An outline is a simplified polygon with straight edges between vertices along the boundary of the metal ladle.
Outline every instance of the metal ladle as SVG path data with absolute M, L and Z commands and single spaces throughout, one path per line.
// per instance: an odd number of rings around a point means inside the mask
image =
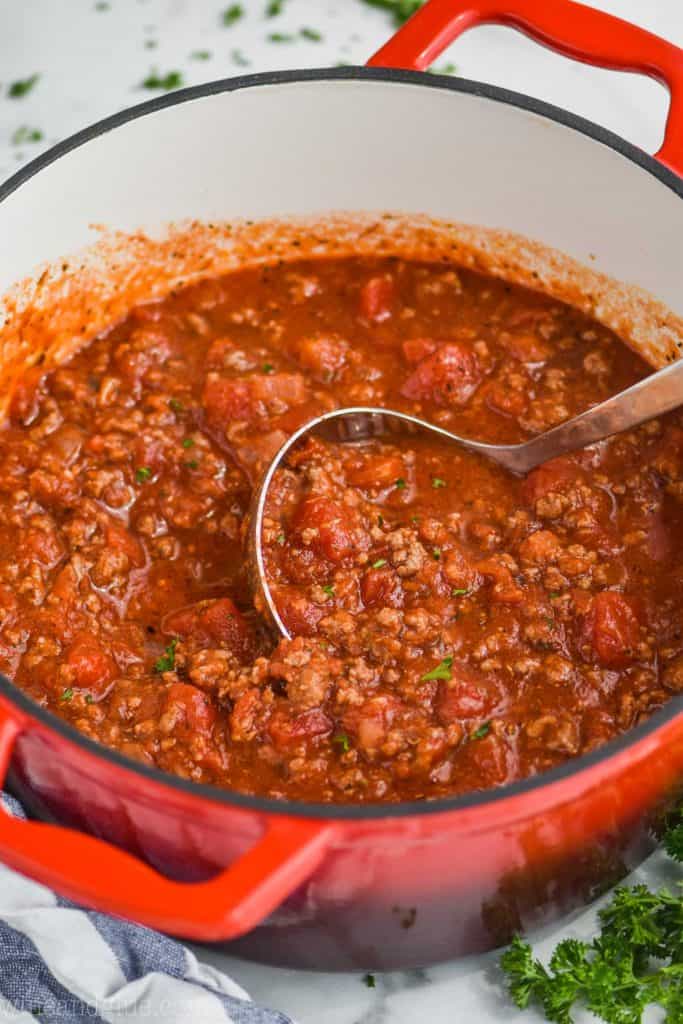
M 267 617 L 283 637 L 290 638 L 273 599 L 265 572 L 262 543 L 262 527 L 268 492 L 274 476 L 293 447 L 309 434 L 340 443 L 360 443 L 376 438 L 426 432 L 490 459 L 515 474 L 523 475 L 550 459 L 584 447 L 670 411 L 683 403 L 683 359 L 680 359 L 623 391 L 560 425 L 521 444 L 499 445 L 467 439 L 411 415 L 388 409 L 365 407 L 351 407 L 334 410 L 309 421 L 292 434 L 272 459 L 252 497 L 247 551 L 249 580 L 257 609 Z

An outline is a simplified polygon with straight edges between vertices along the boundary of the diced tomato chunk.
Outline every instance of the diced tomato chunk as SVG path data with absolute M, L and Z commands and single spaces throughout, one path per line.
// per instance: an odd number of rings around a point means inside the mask
M 251 420 L 255 413 L 254 405 L 248 384 L 245 380 L 221 377 L 211 372 L 206 378 L 203 394 L 203 402 L 209 422 L 215 426 L 226 426 L 234 421 Z
M 73 672 L 73 685 L 79 688 L 85 689 L 99 696 L 103 695 L 111 682 L 117 676 L 117 666 L 113 659 L 90 634 L 83 633 L 76 637 L 66 652 L 65 659 L 66 664 Z
M 433 354 L 437 347 L 437 343 L 431 338 L 406 339 L 402 344 L 402 350 L 407 361 L 412 364 L 418 363 L 425 358 Z
M 221 645 L 228 648 L 238 657 L 246 659 L 254 655 L 255 645 L 255 638 L 246 620 L 230 598 L 219 598 L 200 602 L 172 613 L 165 618 L 163 628 L 165 633 L 190 639 L 197 647 L 205 647 Z
M 583 476 L 581 467 L 569 458 L 563 456 L 547 462 L 531 471 L 523 482 L 522 489 L 522 496 L 528 504 L 533 505 L 541 498 L 552 492 L 562 493 Z
M 180 683 L 174 683 L 169 687 L 166 699 L 166 713 L 176 714 L 179 720 L 189 731 L 196 735 L 209 735 L 216 719 L 216 710 L 202 691 L 190 684 Z
M 302 338 L 297 347 L 298 361 L 306 368 L 314 372 L 318 378 L 329 380 L 329 375 L 335 373 L 345 365 L 348 345 L 345 340 L 335 335 L 313 335 Z
M 274 593 L 275 602 L 279 613 L 288 631 L 294 636 L 313 636 L 316 632 L 317 626 L 321 619 L 327 614 L 324 608 L 309 601 L 303 594 L 297 593 L 295 589 L 280 587 Z
M 594 598 L 590 615 L 591 634 L 593 648 L 601 664 L 610 668 L 619 668 L 630 664 L 637 656 L 637 647 L 640 637 L 640 624 L 634 601 L 615 591 L 603 591 Z
M 502 690 L 499 681 L 489 675 L 485 675 L 465 666 L 453 665 L 451 681 L 440 682 L 436 703 L 436 708 L 439 719 L 445 725 L 460 720 L 485 718 L 491 715 L 501 702 Z
M 393 279 L 387 275 L 370 278 L 362 287 L 360 297 L 360 311 L 362 316 L 371 321 L 378 323 L 387 319 L 392 315 L 395 289 Z
M 401 389 L 401 394 L 407 398 L 420 401 L 431 401 L 440 406 L 464 405 L 475 391 L 481 381 L 482 373 L 475 352 L 464 345 L 456 342 L 449 342 L 441 346 L 436 352 L 420 361 L 413 372 L 406 380 Z
M 312 497 L 304 500 L 297 509 L 291 522 L 294 534 L 314 550 L 330 561 L 340 563 L 354 552 L 355 547 L 351 516 L 351 510 L 330 499 L 322 497 Z
M 365 607 L 381 607 L 385 606 L 398 607 L 402 602 L 403 594 L 399 579 L 392 567 L 386 566 L 377 569 L 371 568 L 362 576 L 360 583 L 361 596 Z
M 285 711 L 275 711 L 268 724 L 267 731 L 275 746 L 280 749 L 315 737 L 329 734 L 333 727 L 333 721 L 319 708 L 312 708 L 292 718 Z
M 107 545 L 111 548 L 124 552 L 128 557 L 132 565 L 139 568 L 144 564 L 145 558 L 140 542 L 119 522 L 115 520 L 110 520 L 107 524 L 105 531 Z

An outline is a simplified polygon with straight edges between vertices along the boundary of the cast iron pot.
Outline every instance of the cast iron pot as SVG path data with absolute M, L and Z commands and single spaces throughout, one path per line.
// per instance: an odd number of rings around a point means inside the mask
M 586 262 L 597 253 L 600 268 L 619 280 L 637 282 L 674 309 L 680 303 L 683 226 L 683 50 L 613 17 L 564 0 L 431 0 L 365 68 L 255 75 L 184 90 L 113 116 L 55 147 L 0 187 L 0 292 L 43 260 L 54 260 L 88 242 L 90 222 L 149 229 L 191 215 L 202 219 L 312 214 L 334 210 L 406 210 L 519 231 Z M 0 681 L 0 770 L 43 821 L 19 821 L 0 811 L 0 856 L 8 865 L 76 900 L 185 938 L 230 945 L 231 951 L 272 963 L 319 968 L 387 968 L 427 964 L 500 944 L 511 934 L 582 903 L 642 859 L 649 848 L 647 824 L 683 778 L 683 712 L 677 699 L 625 736 L 554 771 L 493 791 L 417 804 L 347 807 L 284 803 L 227 792 L 169 776 L 96 744 L 36 705 L 3 677 Z M 504 22 L 576 60 L 652 75 L 670 88 L 671 104 L 665 141 L 655 159 L 601 128 L 544 103 L 471 81 L 437 78 L 421 73 L 460 32 L 483 21 Z

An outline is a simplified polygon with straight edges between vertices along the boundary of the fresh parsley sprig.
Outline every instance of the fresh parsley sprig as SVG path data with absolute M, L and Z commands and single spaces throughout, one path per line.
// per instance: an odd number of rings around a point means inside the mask
M 517 936 L 501 959 L 512 999 L 521 1010 L 535 1004 L 553 1024 L 573 1024 L 572 1009 L 582 1004 L 599 1019 L 611 1024 L 641 1024 L 647 1006 L 657 1005 L 664 1010 L 666 1024 L 681 1024 L 683 1020 L 683 881 L 673 894 L 664 888 L 655 893 L 643 885 L 616 888 L 610 901 L 599 913 L 601 932 L 589 943 L 570 938 L 561 941 L 554 950 L 547 967 L 534 957 L 531 945 Z M 676 860 L 683 863 L 683 814 L 676 814 L 663 836 L 664 849 Z

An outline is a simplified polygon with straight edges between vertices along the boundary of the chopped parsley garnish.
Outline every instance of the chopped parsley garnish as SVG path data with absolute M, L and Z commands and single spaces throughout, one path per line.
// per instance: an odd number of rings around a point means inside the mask
M 95 10 L 100 12 L 107 11 L 111 9 L 110 3 L 105 0 L 97 0 L 94 6 Z
M 449 681 L 451 678 L 451 671 L 453 660 L 453 656 L 447 656 L 433 669 L 421 676 L 420 681 L 431 681 L 440 680 Z
M 477 729 L 473 731 L 470 738 L 474 740 L 484 739 L 489 733 L 491 729 L 491 722 L 486 722 L 481 724 Z
M 197 459 L 193 459 L 185 462 L 184 466 L 190 470 L 195 470 L 199 467 L 199 463 Z
M 453 597 L 466 596 L 469 592 L 468 588 L 454 588 L 451 592 L 451 596 Z
M 237 4 L 233 4 L 223 11 L 222 18 L 222 24 L 225 26 L 232 26 L 244 16 L 244 7 L 238 3 Z
M 94 699 L 91 694 L 86 694 L 85 697 L 85 703 L 89 705 L 93 703 Z
M 300 36 L 305 39 L 309 41 L 320 42 L 323 38 L 322 34 L 318 31 L 312 28 L 308 27 L 304 27 L 300 29 Z
M 369 988 L 376 988 L 376 979 L 374 974 L 368 973 L 364 975 L 363 980 L 364 985 Z
M 143 483 L 150 479 L 152 475 L 152 471 L 150 467 L 138 467 L 135 472 L 135 478 L 138 483 Z
M 238 49 L 234 49 L 231 53 L 231 59 L 234 64 L 241 67 L 246 67 L 250 65 L 251 61 Z
M 178 638 L 174 638 L 165 649 L 163 654 L 157 659 L 154 665 L 155 672 L 160 673 L 171 672 L 175 667 L 175 653 L 178 642 Z
M 377 569 L 381 568 L 387 564 L 387 560 L 384 558 L 379 558 L 372 564 L 371 569 Z
M 551 592 L 548 596 L 552 599 L 558 598 L 561 596 L 560 592 Z
M 276 43 L 286 43 L 293 42 L 296 36 L 286 33 L 275 32 L 269 34 L 267 38 L 269 42 Z
M 10 85 L 8 89 L 8 96 L 11 98 L 21 98 L 27 95 L 32 90 L 39 80 L 40 75 L 36 73 L 27 78 L 14 81 Z
M 278 545 L 283 546 L 285 543 L 285 533 L 281 533 L 277 536 L 276 540 L 278 544 Z
M 335 592 L 334 587 L 333 585 L 329 584 L 325 585 L 323 585 L 322 590 L 327 594 L 330 596 L 333 596 Z
M 340 733 L 332 737 L 332 743 L 339 745 L 344 753 L 350 751 L 350 741 L 348 735 L 344 733 Z
M 184 438 L 182 442 L 182 446 L 184 449 L 188 449 L 194 446 L 195 442 L 193 438 L 187 437 L 189 438 Z
M 285 0 L 270 0 L 265 9 L 265 17 L 274 17 L 279 15 L 283 12 Z
M 183 86 L 184 82 L 182 73 L 177 70 L 169 71 L 164 75 L 160 75 L 156 70 L 151 72 L 142 83 L 143 88 L 151 90 L 160 90 L 169 91 Z
M 193 51 L 190 55 L 190 59 L 200 61 L 206 61 L 212 58 L 212 52 L 208 50 L 204 49 L 205 50 L 197 50 Z
M 432 488 L 437 489 L 444 488 L 447 486 L 447 482 L 441 478 L 435 477 L 432 480 Z
M 436 75 L 442 75 L 451 76 L 457 74 L 457 66 L 452 63 L 448 63 L 441 66 L 428 69 L 428 73 Z
M 15 145 L 20 145 L 24 143 L 33 143 L 41 141 L 44 137 L 42 132 L 38 129 L 32 129 L 25 125 L 20 127 L 13 133 L 11 141 Z
M 60 701 L 65 703 L 71 701 L 74 695 L 74 690 L 70 687 L 64 690 L 59 699 Z
M 432 555 L 433 559 L 437 561 L 440 560 L 441 554 L 441 549 L 437 547 L 436 547 L 432 549 Z
M 395 487 L 398 489 L 405 489 L 407 485 L 405 479 L 401 478 L 398 478 L 395 482 Z
M 268 374 L 272 373 L 274 370 L 273 364 L 267 362 L 263 364 L 262 369 L 263 373 Z
M 181 412 L 185 409 L 181 401 L 175 398 L 171 398 L 168 402 L 168 405 L 171 410 L 175 412 Z
M 410 18 L 421 7 L 424 0 L 363 0 L 367 5 L 381 8 L 389 12 L 397 26 L 402 24 Z

